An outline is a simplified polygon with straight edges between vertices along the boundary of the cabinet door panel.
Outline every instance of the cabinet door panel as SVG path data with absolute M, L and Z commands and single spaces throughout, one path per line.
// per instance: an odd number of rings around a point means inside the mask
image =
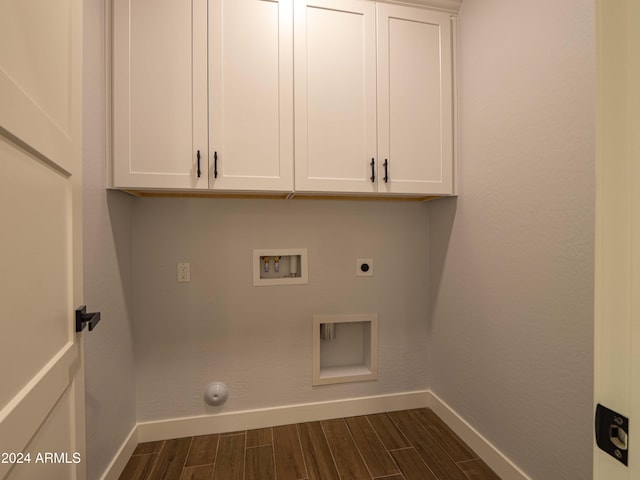
M 195 0 L 187 3 L 175 0 L 114 0 L 114 186 L 146 188 L 207 188 L 206 159 L 208 149 L 207 130 L 206 82 L 207 74 L 206 40 L 207 36 L 206 0 Z M 201 177 L 197 175 L 197 150 L 201 152 Z
M 384 184 L 384 190 L 391 193 L 412 193 L 443 194 L 452 193 L 453 176 L 451 31 L 449 15 L 412 8 L 378 4 L 378 84 L 379 144 L 380 160 L 389 160 L 389 181 Z
M 290 191 L 293 187 L 293 112 L 292 27 L 293 17 L 291 0 L 221 0 L 212 2 L 210 28 L 210 138 L 211 142 L 210 163 L 217 152 L 217 176 L 211 167 L 210 187 L 215 189 L 236 190 L 275 190 Z
M 375 40 L 375 4 L 357 1 L 315 1 L 297 3 L 295 43 L 296 125 L 296 191 L 374 192 L 377 184 L 371 181 L 371 159 L 376 157 Z

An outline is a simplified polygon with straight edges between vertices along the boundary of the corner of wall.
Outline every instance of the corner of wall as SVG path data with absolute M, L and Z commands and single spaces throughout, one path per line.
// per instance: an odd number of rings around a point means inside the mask
M 105 163 L 109 145 L 107 129 L 107 33 L 106 18 L 107 8 L 102 0 L 84 0 L 83 128 L 83 205 L 84 301 L 92 309 L 101 311 L 103 321 L 93 332 L 84 335 L 85 351 L 86 441 L 88 478 L 100 478 L 125 445 L 129 445 L 136 427 L 135 396 L 135 383 L 133 375 L 132 294 L 132 199 L 120 192 L 107 191 Z

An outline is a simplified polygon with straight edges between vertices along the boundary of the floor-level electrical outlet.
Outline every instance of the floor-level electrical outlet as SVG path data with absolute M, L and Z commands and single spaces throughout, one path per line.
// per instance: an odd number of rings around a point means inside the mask
M 186 283 L 190 282 L 190 263 L 185 262 L 177 263 L 177 282 L 182 283 Z

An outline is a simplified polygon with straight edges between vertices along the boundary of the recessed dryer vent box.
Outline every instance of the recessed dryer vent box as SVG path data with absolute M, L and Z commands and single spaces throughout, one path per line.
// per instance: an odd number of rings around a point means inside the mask
M 308 284 L 308 273 L 307 248 L 294 248 L 290 249 L 253 249 L 253 286 L 304 284 Z
M 376 380 L 378 375 L 378 355 L 377 351 L 378 319 L 378 314 L 344 314 L 340 315 L 313 315 L 313 360 L 312 385 L 321 385 L 372 380 Z

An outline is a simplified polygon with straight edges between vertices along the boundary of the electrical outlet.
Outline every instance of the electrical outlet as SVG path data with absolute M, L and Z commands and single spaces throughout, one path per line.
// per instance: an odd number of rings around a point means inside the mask
M 373 259 L 357 259 L 356 264 L 356 276 L 373 276 L 374 273 L 373 268 Z
M 182 283 L 186 283 L 190 282 L 190 263 L 186 262 L 182 262 L 177 264 L 177 282 Z

